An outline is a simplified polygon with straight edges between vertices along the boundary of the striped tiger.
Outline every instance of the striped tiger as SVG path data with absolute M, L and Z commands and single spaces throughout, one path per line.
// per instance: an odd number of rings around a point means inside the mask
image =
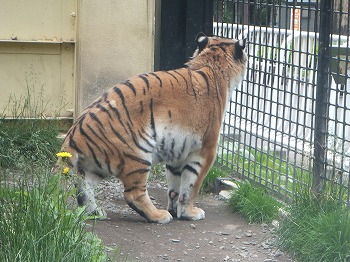
M 94 188 L 100 180 L 109 176 L 116 176 L 124 183 L 124 198 L 129 206 L 150 222 L 167 223 L 175 217 L 188 220 L 199 220 L 205 218 L 205 212 L 194 205 L 194 200 L 207 173 L 212 165 L 215 158 L 221 125 L 231 92 L 240 84 L 246 71 L 247 56 L 244 50 L 246 41 L 209 37 L 200 32 L 196 38 L 197 48 L 189 62 L 182 68 L 175 70 L 154 72 L 133 77 L 111 88 L 84 110 L 68 132 L 62 146 L 62 150 L 73 155 L 65 164 L 83 177 L 78 185 L 78 204 L 86 206 L 86 212 L 104 216 L 105 212 L 98 208 L 94 196 Z M 168 187 L 167 193 L 168 201 L 167 210 L 159 210 L 152 203 L 147 192 L 147 181 L 152 165 L 165 162 Z

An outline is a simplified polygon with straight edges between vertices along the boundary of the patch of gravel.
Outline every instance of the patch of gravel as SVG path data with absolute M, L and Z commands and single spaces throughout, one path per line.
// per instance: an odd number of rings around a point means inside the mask
M 129 261 L 223 261 L 233 262 L 244 261 L 282 262 L 293 261 L 287 254 L 275 247 L 275 237 L 273 233 L 278 225 L 278 221 L 274 221 L 271 225 L 263 224 L 259 225 L 249 224 L 238 215 L 230 211 L 224 197 L 213 194 L 199 196 L 197 204 L 206 211 L 206 219 L 199 221 L 186 221 L 175 219 L 169 224 L 163 225 L 148 223 L 125 204 L 123 194 L 123 184 L 117 179 L 110 179 L 102 182 L 96 191 L 98 203 L 107 211 L 109 219 L 105 221 L 99 221 L 94 225 L 96 233 L 104 242 L 106 246 L 111 248 L 120 247 L 121 255 Z M 151 199 L 157 208 L 164 208 L 166 204 L 166 186 L 164 182 L 150 181 L 148 187 Z

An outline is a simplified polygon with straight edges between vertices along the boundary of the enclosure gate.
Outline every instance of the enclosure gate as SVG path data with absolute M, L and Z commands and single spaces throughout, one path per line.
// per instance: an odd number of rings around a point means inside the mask
M 286 0 L 214 0 L 214 15 L 213 34 L 219 36 L 239 39 L 247 38 L 249 44 L 247 51 L 249 59 L 247 74 L 240 88 L 233 93 L 223 124 L 218 152 L 217 162 L 233 171 L 236 177 L 257 182 L 270 189 L 275 193 L 285 198 L 289 198 L 304 185 L 312 187 L 315 192 L 326 189 L 333 190 L 342 202 L 349 205 L 350 139 L 350 82 L 349 51 L 350 40 L 349 36 L 350 18 L 349 14 L 350 2 L 345 0 L 310 0 L 306 1 Z

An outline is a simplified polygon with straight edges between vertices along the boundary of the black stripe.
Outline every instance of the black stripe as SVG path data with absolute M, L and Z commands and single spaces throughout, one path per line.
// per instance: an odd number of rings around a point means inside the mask
M 102 169 L 102 165 L 101 164 L 98 160 L 94 151 L 88 142 L 87 145 L 90 151 L 97 166 Z
M 140 114 L 143 114 L 144 110 L 143 101 L 140 101 Z
M 105 158 L 105 163 L 107 166 L 108 170 L 110 174 L 113 174 L 111 169 L 109 156 L 108 155 L 106 151 L 107 150 L 104 150 Z
M 146 186 L 141 186 L 144 188 L 140 189 L 142 188 L 135 186 L 131 186 L 133 187 L 129 187 L 124 189 L 124 193 L 127 192 L 125 193 L 129 192 L 134 191 L 132 190 L 139 189 L 141 191 L 146 192 L 147 188 L 146 190 Z
M 97 115 L 91 112 L 89 112 L 90 117 L 96 122 L 104 129 L 104 125 L 102 123 L 98 118 L 99 117 L 95 116 Z
M 102 152 L 100 148 L 97 144 L 85 131 L 82 126 L 82 124 L 79 125 L 79 130 L 81 134 L 87 138 L 87 140 L 91 142 L 98 150 Z
M 144 137 L 142 133 L 140 131 L 139 129 L 138 134 L 152 149 L 153 147 L 153 146 L 146 137 Z
M 177 167 L 173 167 L 169 165 L 166 165 L 166 167 L 173 175 L 177 176 L 181 176 L 181 172 L 180 171 Z
M 109 118 L 113 118 L 112 117 L 110 113 L 109 110 L 108 110 L 103 106 L 101 104 L 97 104 L 96 107 L 100 109 L 105 113 L 108 114 Z
M 151 170 L 148 168 L 141 168 L 143 169 L 138 169 L 130 172 L 125 175 L 126 176 L 130 176 L 136 174 L 142 174 L 147 173 Z
M 197 176 L 198 176 L 198 174 L 197 170 L 194 169 L 194 168 L 187 164 L 186 166 L 185 164 L 184 171 L 185 169 L 193 173 Z
M 116 115 L 119 122 L 123 127 L 126 133 L 127 133 L 127 130 L 123 122 L 122 121 L 121 116 L 117 108 L 114 107 L 110 105 L 110 106 L 112 110 L 115 114 Z
M 119 153 L 118 151 L 119 159 L 122 161 L 117 165 L 117 169 L 119 173 L 123 173 L 124 168 L 125 164 L 125 160 L 120 157 Z
M 126 188 L 124 189 L 124 193 L 130 192 L 134 190 L 139 189 L 141 191 L 145 192 L 146 190 L 146 186 L 142 186 L 143 189 L 140 189 L 142 188 L 135 186 L 131 186 L 133 187 Z
M 182 146 L 180 151 L 182 156 L 183 152 L 184 153 L 186 145 L 187 139 L 186 137 L 185 139 Z
M 114 92 L 116 92 L 120 98 L 122 102 L 122 104 L 126 112 L 129 122 L 132 124 L 131 118 L 129 112 L 125 103 L 125 99 L 123 94 L 121 90 L 116 86 L 113 88 Z
M 166 73 L 172 76 L 177 82 L 178 84 L 178 80 L 177 77 L 174 77 L 176 76 L 171 73 L 167 71 L 163 71 Z
M 161 79 L 158 75 L 154 73 L 150 73 L 150 75 L 152 75 L 157 78 L 160 84 L 160 88 L 164 87 L 162 86 L 163 84 Z
M 129 129 L 132 135 L 132 136 L 134 143 L 138 148 L 147 153 L 148 153 L 152 152 L 143 147 L 139 144 L 138 139 L 135 133 L 132 129 L 130 125 L 129 124 L 128 122 L 127 124 Z
M 154 137 L 150 135 L 143 129 L 145 128 L 141 127 L 140 129 L 142 133 L 146 135 L 147 137 L 152 138 Z
M 85 110 L 93 107 L 97 104 L 101 103 L 102 102 L 102 98 L 100 97 L 99 99 L 95 101 L 84 109 L 83 111 L 85 111 Z
M 195 162 L 191 162 L 194 164 L 200 167 L 202 166 L 200 162 L 196 161 Z
M 126 141 L 119 132 L 114 129 L 113 125 L 109 122 L 110 127 L 112 131 L 122 143 L 128 146 L 129 146 L 127 142 Z
M 139 76 L 146 84 L 148 91 L 150 87 L 149 85 L 149 82 L 147 78 L 148 77 L 146 77 L 143 75 L 139 75 Z
M 126 188 L 124 189 L 124 193 L 133 191 L 134 190 L 138 188 L 134 186 L 135 187 Z
M 151 166 L 151 163 L 148 161 L 138 157 L 134 155 L 129 155 L 131 154 L 124 153 L 124 156 L 140 163 L 144 164 L 148 166 Z
M 127 203 L 129 206 L 131 208 L 137 212 L 138 214 L 146 219 L 150 222 L 155 222 L 157 221 L 153 221 L 147 218 L 146 214 L 140 209 L 137 207 L 136 206 L 136 205 L 131 202 L 127 202 Z
M 155 140 L 157 136 L 155 126 L 154 114 L 153 109 L 153 98 L 151 98 L 150 101 L 150 107 L 151 121 L 150 119 L 151 128 L 153 132 L 153 137 Z
M 134 86 L 131 82 L 127 81 L 123 83 L 123 84 L 127 86 L 131 89 L 135 96 L 136 96 L 136 90 Z
M 165 137 L 163 137 L 161 141 L 160 149 L 163 150 L 165 149 Z
M 209 81 L 207 76 L 203 71 L 197 70 L 196 72 L 200 74 L 204 79 L 206 82 L 207 87 L 208 95 L 210 94 L 210 90 Z
M 78 147 L 73 139 L 73 136 L 71 132 L 69 139 L 69 146 L 76 150 L 78 153 L 82 154 L 82 152 L 79 147 Z
M 107 98 L 109 93 L 107 91 L 103 93 L 101 97 L 103 100 L 104 101 L 106 101 Z
M 106 140 L 112 144 L 110 140 L 106 137 L 103 131 L 99 127 L 100 134 L 105 138 L 103 139 L 101 138 L 99 134 L 97 134 L 97 133 L 88 123 L 87 125 L 86 125 L 91 132 L 92 132 L 95 137 L 96 137 L 112 152 L 114 151 L 105 140 Z M 117 149 L 116 147 L 115 149 Z
M 169 158 L 173 159 L 175 154 L 174 150 L 175 144 L 175 139 L 173 138 L 172 140 L 170 152 L 171 157 Z
M 180 73 L 176 70 L 175 70 L 172 72 L 176 73 L 183 78 L 186 83 L 186 87 L 187 85 L 187 81 L 185 77 Z

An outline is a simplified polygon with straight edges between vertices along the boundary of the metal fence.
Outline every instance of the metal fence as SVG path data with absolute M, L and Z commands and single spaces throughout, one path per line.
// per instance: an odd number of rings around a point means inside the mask
M 350 33 L 350 1 L 344 0 L 214 0 L 214 35 L 238 39 L 247 38 L 249 43 L 247 50 L 249 58 L 247 75 L 241 87 L 233 93 L 222 129 L 217 159 L 218 163 L 232 170 L 235 176 L 262 184 L 284 198 L 291 198 L 304 184 L 317 192 L 321 190 L 331 190 L 341 201 L 350 206 L 350 76 Z

